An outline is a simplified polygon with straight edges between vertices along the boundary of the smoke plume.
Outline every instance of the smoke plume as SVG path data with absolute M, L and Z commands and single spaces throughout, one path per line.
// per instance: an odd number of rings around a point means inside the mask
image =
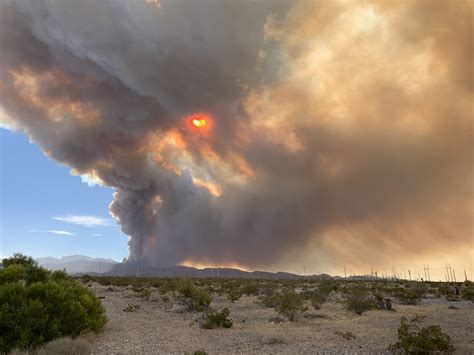
M 439 257 L 449 251 L 472 263 L 472 238 L 472 58 L 472 2 L 425 0 L 401 2 L 291 1 L 109 1 L 0 1 L 0 112 L 3 126 L 26 133 L 51 158 L 70 167 L 76 173 L 116 190 L 109 210 L 129 238 L 129 260 L 155 265 L 190 263 L 274 268 L 292 266 L 304 259 L 323 266 L 346 262 L 356 265 L 382 265 L 388 258 Z M 208 128 L 200 131 L 188 123 L 194 113 L 208 116 Z

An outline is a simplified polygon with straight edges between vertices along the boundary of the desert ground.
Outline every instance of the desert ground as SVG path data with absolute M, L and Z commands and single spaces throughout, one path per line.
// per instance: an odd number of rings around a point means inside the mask
M 393 299 L 393 311 L 381 310 L 371 310 L 360 315 L 347 311 L 333 296 L 317 311 L 311 307 L 301 315 L 295 323 L 285 320 L 272 308 L 266 308 L 259 304 L 257 296 L 243 296 L 232 304 L 225 295 L 214 294 L 211 306 L 217 309 L 229 307 L 233 327 L 229 329 L 204 329 L 200 327 L 202 313 L 184 312 L 177 299 L 172 295 L 161 295 L 157 288 L 152 287 L 148 299 L 142 297 L 130 286 L 122 287 L 100 285 L 94 282 L 88 286 L 101 298 L 109 321 L 100 333 L 86 335 L 86 339 L 92 344 L 92 354 L 193 354 L 200 349 L 210 354 L 353 354 L 380 354 L 389 353 L 388 346 L 396 341 L 398 329 L 402 315 L 410 318 L 421 316 L 421 325 L 439 325 L 443 331 L 450 336 L 456 349 L 455 354 L 474 354 L 474 304 L 466 299 L 450 303 L 444 298 L 424 298 L 419 305 L 402 305 Z M 140 307 L 132 312 L 123 311 L 130 305 L 137 305 Z M 348 332 L 352 334 L 348 340 L 342 335 Z

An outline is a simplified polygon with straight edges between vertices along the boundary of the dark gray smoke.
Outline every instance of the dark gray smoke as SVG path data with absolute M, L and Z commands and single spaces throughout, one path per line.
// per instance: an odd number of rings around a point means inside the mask
M 471 8 L 468 2 L 416 1 L 397 5 L 303 1 L 163 1 L 158 4 L 134 1 L 18 1 L 0 1 L 0 104 L 3 124 L 28 134 L 48 156 L 116 190 L 110 210 L 130 239 L 130 260 L 156 265 L 188 262 L 267 267 L 289 265 L 301 255 L 321 264 L 347 260 L 358 265 L 382 263 L 380 256 L 412 258 L 417 252 L 432 258 L 449 244 L 453 250 L 460 250 L 472 237 L 472 68 Z M 192 129 L 186 116 L 198 113 L 210 116 L 207 131 Z M 464 261 L 471 257 L 470 251 L 459 254 Z

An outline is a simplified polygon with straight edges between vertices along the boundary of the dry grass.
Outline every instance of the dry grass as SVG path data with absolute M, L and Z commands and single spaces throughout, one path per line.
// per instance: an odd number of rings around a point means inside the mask
M 21 350 L 15 349 L 9 354 L 14 355 L 76 355 L 80 355 L 91 354 L 90 346 L 88 342 L 82 339 L 74 339 L 67 337 L 56 339 L 33 351 Z

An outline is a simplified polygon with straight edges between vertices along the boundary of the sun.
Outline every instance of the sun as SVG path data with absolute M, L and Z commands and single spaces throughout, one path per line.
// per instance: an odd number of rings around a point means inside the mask
M 188 123 L 191 127 L 191 128 L 199 130 L 204 133 L 208 131 L 211 127 L 211 119 L 206 115 L 200 113 L 198 114 L 194 114 L 190 116 L 188 116 Z
M 192 120 L 192 124 L 197 128 L 202 128 L 206 126 L 206 119 L 204 118 L 193 118 Z

